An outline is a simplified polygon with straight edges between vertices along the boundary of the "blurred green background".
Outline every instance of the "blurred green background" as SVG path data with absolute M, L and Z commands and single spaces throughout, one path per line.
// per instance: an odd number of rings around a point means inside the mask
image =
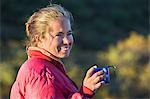
M 116 75 L 111 71 L 111 84 L 107 86 L 102 87 L 96 92 L 95 99 L 146 99 L 150 98 L 150 46 L 149 21 L 149 4 L 148 0 L 53 0 L 53 4 L 54 3 L 60 4 L 69 10 L 73 14 L 74 18 L 74 25 L 73 29 L 74 31 L 75 43 L 71 55 L 68 59 L 63 60 L 65 64 L 68 71 L 68 75 L 76 82 L 78 86 L 82 86 L 82 81 L 87 70 L 89 68 L 94 64 L 97 64 L 98 66 L 113 65 L 117 66 Z M 0 99 L 9 99 L 10 89 L 16 77 L 18 70 L 21 65 L 27 58 L 25 51 L 24 40 L 25 42 L 25 23 L 31 14 L 36 11 L 40 8 L 47 6 L 50 2 L 47 0 L 1 0 L 0 3 L 1 8 L 0 35 L 1 35 L 0 42 L 0 94 Z

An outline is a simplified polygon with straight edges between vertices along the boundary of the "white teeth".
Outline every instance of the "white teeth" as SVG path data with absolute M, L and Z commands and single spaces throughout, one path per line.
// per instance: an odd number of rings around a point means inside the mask
M 61 47 L 61 50 L 69 50 L 69 47 Z

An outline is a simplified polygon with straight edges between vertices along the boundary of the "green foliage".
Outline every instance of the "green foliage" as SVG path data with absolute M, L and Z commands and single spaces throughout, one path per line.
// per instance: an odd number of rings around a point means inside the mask
M 117 66 L 117 78 L 115 82 L 110 86 L 110 89 L 108 89 L 107 94 L 109 94 L 109 96 L 104 97 L 107 98 L 117 98 L 121 97 L 126 98 L 148 98 L 150 97 L 149 94 L 150 90 L 149 86 L 150 76 L 149 77 L 150 70 L 149 72 L 150 65 L 149 63 L 150 55 L 148 43 L 148 38 L 145 37 L 136 33 L 137 32 L 131 32 L 131 35 L 127 39 L 120 41 L 115 45 L 110 46 L 108 50 L 103 52 L 99 52 L 98 54 L 98 58 L 101 62 L 103 64 L 108 64 Z M 111 93 L 114 87 L 115 85 L 117 89 L 115 90 L 119 90 L 119 94 L 117 93 Z M 101 93 L 101 92 L 102 91 L 98 92 Z
M 1 50 L 1 55 L 0 70 L 1 71 L 0 74 L 1 75 L 0 78 L 0 87 L 1 95 L 0 97 L 3 99 L 4 97 L 4 99 L 8 98 L 12 84 L 14 81 L 16 77 L 17 72 L 20 66 L 25 60 L 27 58 L 25 54 L 25 50 L 21 47 L 23 47 L 20 42 L 16 41 L 12 41 L 8 43 L 7 46 L 3 47 L 0 48 Z

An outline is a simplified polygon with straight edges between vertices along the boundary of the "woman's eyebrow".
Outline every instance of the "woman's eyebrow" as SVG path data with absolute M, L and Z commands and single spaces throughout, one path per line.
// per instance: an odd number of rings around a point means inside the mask
M 74 31 L 70 30 L 66 33 L 72 33 Z M 58 34 L 66 34 L 63 32 L 58 32 Z
M 58 34 L 65 34 L 62 32 L 58 32 Z

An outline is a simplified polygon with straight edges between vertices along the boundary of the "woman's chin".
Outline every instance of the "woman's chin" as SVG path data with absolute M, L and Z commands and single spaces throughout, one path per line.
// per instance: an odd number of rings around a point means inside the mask
M 67 53 L 61 53 L 59 56 L 59 58 L 65 58 L 69 57 L 70 53 L 69 52 Z
M 69 50 L 67 51 L 60 51 L 59 54 L 61 58 L 65 58 L 69 56 L 70 55 L 70 51 Z

